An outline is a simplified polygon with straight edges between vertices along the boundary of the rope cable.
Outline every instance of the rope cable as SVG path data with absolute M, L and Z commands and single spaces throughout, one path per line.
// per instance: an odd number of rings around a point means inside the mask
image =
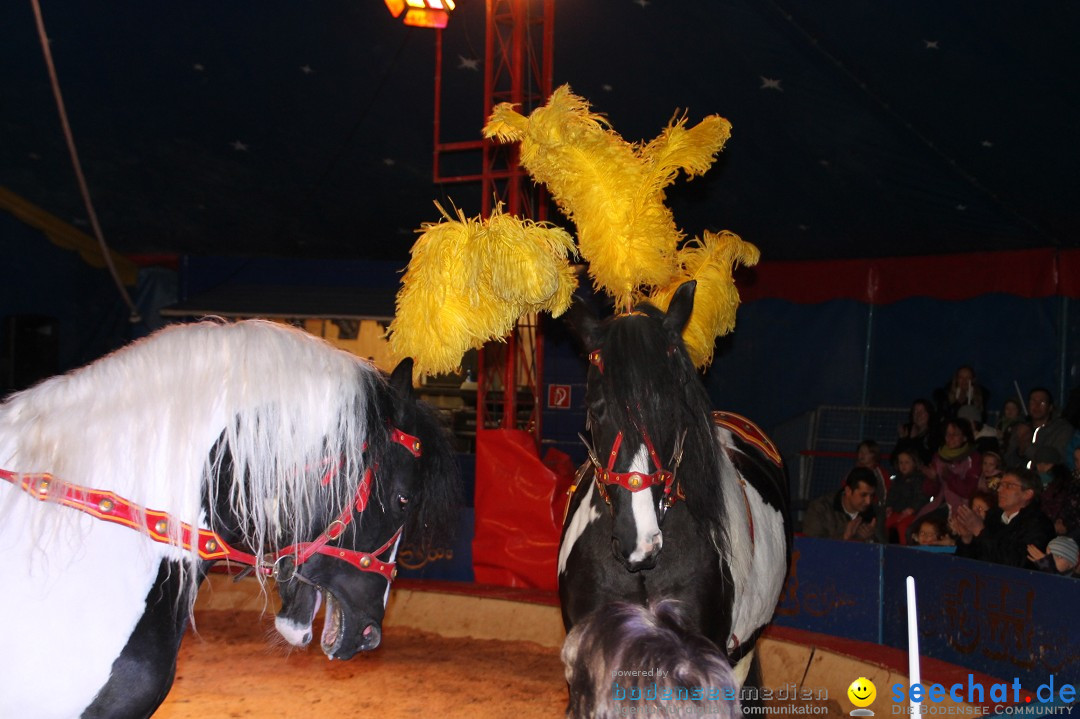
M 120 294 L 123 301 L 130 311 L 129 321 L 133 323 L 141 322 L 141 316 L 121 280 L 104 237 L 89 191 L 83 171 L 66 111 L 41 12 L 39 0 L 31 0 L 38 33 L 58 110 L 60 120 L 71 158 L 77 181 L 92 228 L 102 252 L 103 259 Z

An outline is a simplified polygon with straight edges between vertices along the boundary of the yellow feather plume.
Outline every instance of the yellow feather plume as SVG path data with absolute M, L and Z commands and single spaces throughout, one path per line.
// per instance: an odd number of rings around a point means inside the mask
M 688 280 L 697 280 L 693 311 L 683 335 L 691 359 L 696 366 L 703 369 L 712 362 L 716 338 L 734 330 L 736 310 L 739 304 L 739 295 L 732 275 L 737 262 L 748 267 L 757 265 L 760 255 L 758 248 L 727 231 L 716 234 L 705 231 L 704 241 L 690 240 L 678 253 L 680 270 L 672 279 L 669 285 L 652 293 L 648 301 L 665 311 L 679 286 Z
M 595 285 L 613 296 L 617 309 L 628 309 L 644 289 L 665 285 L 677 268 L 675 254 L 682 235 L 665 203 L 664 188 L 672 183 L 681 169 L 692 177 L 706 171 L 730 135 L 730 122 L 715 115 L 687 130 L 685 118 L 674 119 L 660 136 L 643 146 L 629 144 L 613 131 L 603 117 L 590 111 L 587 101 L 573 94 L 566 85 L 554 92 L 546 105 L 523 117 L 508 104 L 497 105 L 483 131 L 486 137 L 520 142 L 520 162 L 536 181 L 545 184 L 562 210 L 577 226 L 579 251 L 587 263 Z
M 389 328 L 390 350 L 398 358 L 413 356 L 416 376 L 454 371 L 468 349 L 481 347 L 486 341 L 503 339 L 510 333 L 516 320 L 527 312 L 547 311 L 557 317 L 569 307 L 571 295 L 576 287 L 576 278 L 567 256 L 576 254 L 572 237 L 561 228 L 509 216 L 498 206 L 487 220 L 466 218 L 459 209 L 456 220 L 436 204 L 444 218 L 438 224 L 423 224 L 396 300 L 397 312 Z

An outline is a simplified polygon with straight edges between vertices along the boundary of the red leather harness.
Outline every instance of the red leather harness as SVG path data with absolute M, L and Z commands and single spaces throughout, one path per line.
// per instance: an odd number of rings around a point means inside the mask
M 286 559 L 292 560 L 292 570 L 318 553 L 340 559 L 362 571 L 379 573 L 391 581 L 396 577 L 396 562 L 383 562 L 377 557 L 392 547 L 401 536 L 403 528 L 399 527 L 386 543 L 370 553 L 327 546 L 341 535 L 352 521 L 354 510 L 361 514 L 368 504 L 374 472 L 368 467 L 357 489 L 355 497 L 314 541 L 294 544 L 261 557 L 235 549 L 211 529 L 197 528 L 177 520 L 165 512 L 143 508 L 110 491 L 98 490 L 60 482 L 47 472 L 26 474 L 0 469 L 0 479 L 10 482 L 40 501 L 52 500 L 61 505 L 83 512 L 101 520 L 144 531 L 155 542 L 173 544 L 173 527 L 179 526 L 178 545 L 187 550 L 195 548 L 200 558 L 207 561 L 226 560 L 250 567 L 261 574 L 285 581 L 293 576 L 279 576 L 279 565 Z M 391 440 L 405 447 L 417 458 L 421 453 L 420 439 L 391 427 Z M 336 470 L 334 466 L 323 478 L 324 485 Z
M 676 482 L 676 473 L 682 458 L 682 439 L 677 443 L 672 459 L 673 467 L 670 471 L 664 468 L 647 432 L 644 427 L 636 427 L 642 437 L 651 460 L 656 469 L 653 473 L 629 472 L 617 472 L 613 470 L 624 436 L 621 430 L 617 434 L 609 454 L 606 467 L 602 466 L 586 440 L 582 437 L 587 447 L 590 459 L 594 466 L 594 478 L 598 492 L 605 502 L 610 505 L 610 499 L 607 489 L 607 485 L 616 485 L 633 492 L 642 491 L 660 483 L 664 484 L 663 511 L 667 510 L 679 499 L 685 499 L 681 487 Z M 592 350 L 588 356 L 589 361 L 603 374 L 604 366 L 601 350 Z M 626 314 L 631 315 L 643 315 L 636 311 Z
M 633 492 L 641 491 L 662 483 L 664 487 L 665 508 L 669 508 L 674 502 L 683 497 L 680 487 L 675 484 L 676 472 L 681 459 L 681 441 L 673 460 L 673 470 L 664 469 L 657 453 L 646 431 L 639 428 L 652 463 L 657 469 L 652 474 L 633 471 L 625 472 L 617 472 L 613 470 L 624 436 L 621 430 L 617 435 L 609 454 L 606 467 L 602 467 L 590 449 L 590 456 L 595 466 L 594 477 L 600 496 L 610 505 L 610 498 L 607 491 L 607 485 L 616 485 Z

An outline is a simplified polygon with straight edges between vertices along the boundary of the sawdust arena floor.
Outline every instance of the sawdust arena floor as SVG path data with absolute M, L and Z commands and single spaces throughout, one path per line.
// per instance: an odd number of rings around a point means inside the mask
M 258 718 L 303 719 L 338 719 L 342 717 L 376 717 L 390 719 L 410 717 L 551 719 L 564 716 L 566 692 L 558 650 L 529 642 L 451 638 L 404 627 L 386 627 L 381 646 L 374 652 L 357 656 L 347 662 L 329 661 L 315 645 L 305 650 L 291 650 L 273 633 L 272 616 L 255 612 L 214 610 L 196 614 L 197 633 L 187 632 L 180 650 L 175 684 L 154 719 Z

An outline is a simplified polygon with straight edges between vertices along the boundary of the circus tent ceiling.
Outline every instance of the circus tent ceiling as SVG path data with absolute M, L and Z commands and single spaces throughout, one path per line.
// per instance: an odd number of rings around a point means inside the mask
M 588 98 L 627 140 L 650 140 L 677 111 L 694 121 L 716 112 L 733 122 L 733 138 L 706 177 L 676 183 L 669 195 L 676 220 L 688 235 L 728 228 L 761 247 L 764 260 L 878 257 L 1080 245 L 1080 194 L 1077 183 L 1080 44 L 1080 5 L 1061 1 L 959 0 L 955 2 L 854 0 L 830 3 L 801 0 L 585 0 L 555 3 L 554 81 Z M 102 2 L 44 0 L 42 14 L 76 145 L 104 234 L 114 249 L 131 254 L 159 253 L 404 260 L 420 223 L 439 219 L 433 201 L 479 213 L 479 185 L 434 182 L 432 170 L 435 40 L 433 31 L 403 26 L 379 0 Z M 0 185 L 67 222 L 90 232 L 61 127 L 29 0 L 0 4 Z M 484 2 L 460 0 L 444 36 L 443 141 L 475 140 L 483 123 Z

